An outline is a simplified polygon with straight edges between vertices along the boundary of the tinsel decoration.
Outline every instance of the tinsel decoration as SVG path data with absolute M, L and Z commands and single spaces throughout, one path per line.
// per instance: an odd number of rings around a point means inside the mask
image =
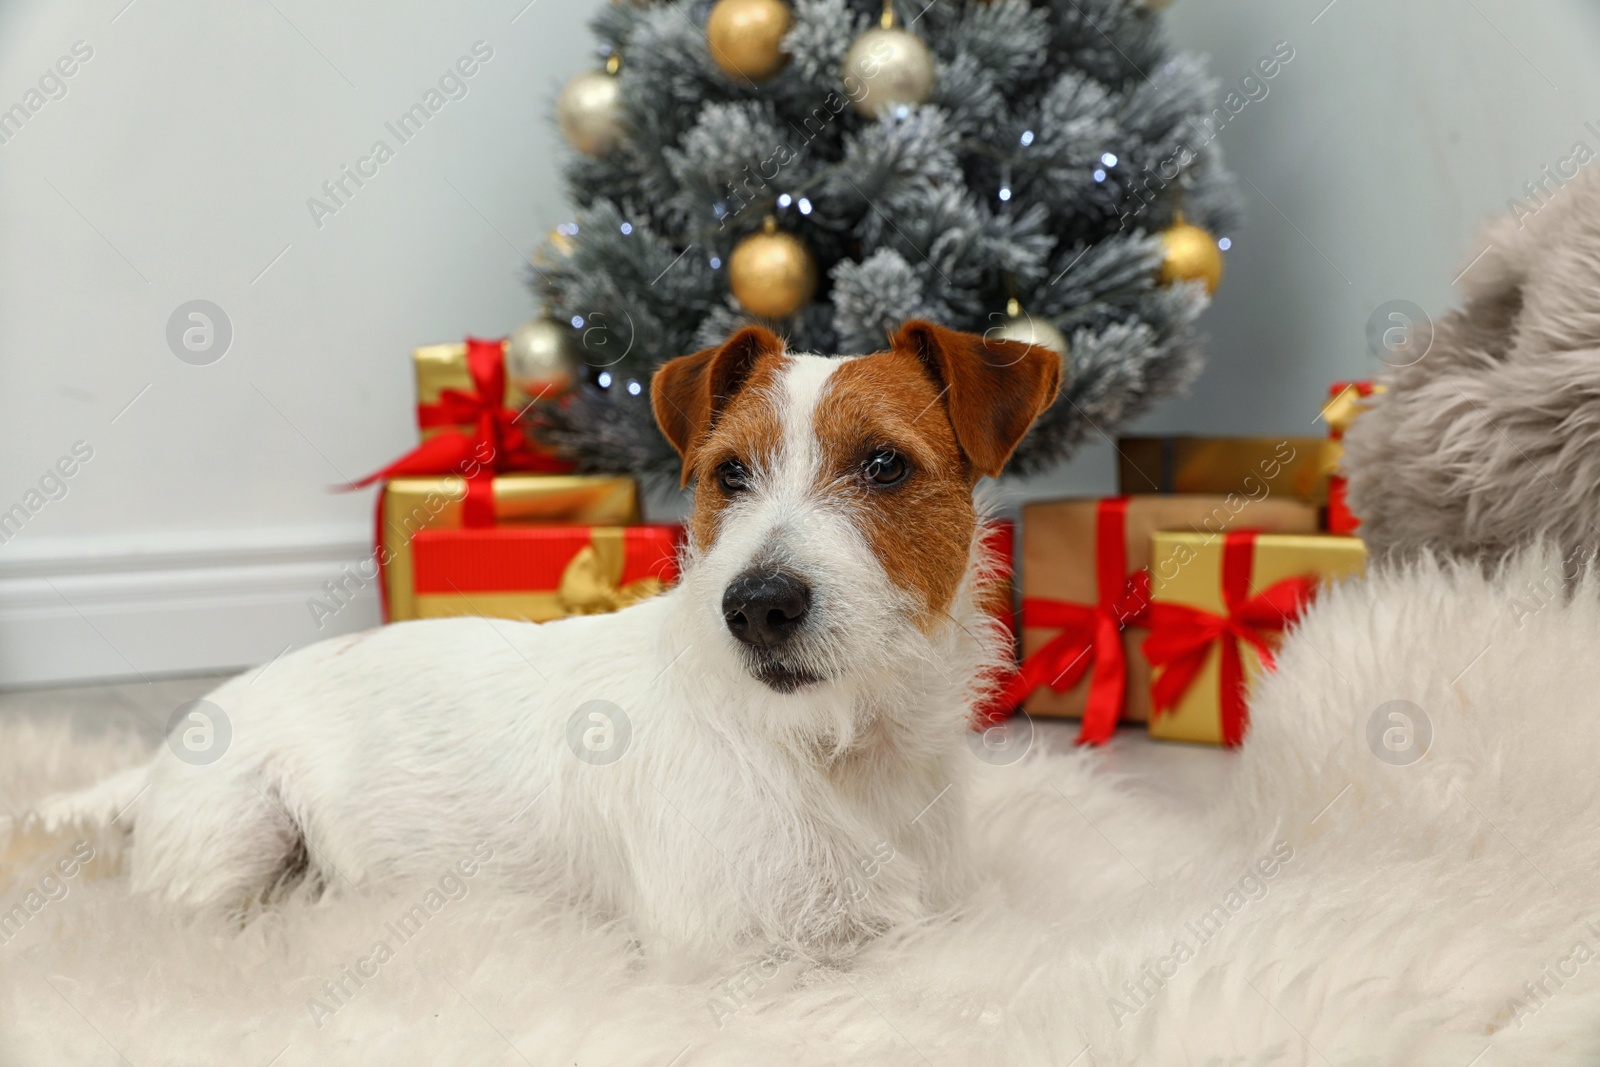
M 731 77 L 716 64 L 706 39 L 707 0 L 601 4 L 593 24 L 602 53 L 624 56 L 627 72 L 619 79 L 622 140 L 603 157 L 572 154 L 565 171 L 577 227 L 570 256 L 554 259 L 535 280 L 558 322 L 583 321 L 581 381 L 561 403 L 538 406 L 533 432 L 589 470 L 671 475 L 679 464 L 651 420 L 647 382 L 665 360 L 720 342 L 753 316 L 729 286 L 732 251 L 770 215 L 805 244 L 817 268 L 811 302 L 778 323 L 794 349 L 843 354 L 875 351 L 908 316 L 982 334 L 1011 300 L 1070 339 L 1071 370 L 1060 397 L 1021 444 L 1008 469 L 1020 474 L 1046 471 L 1185 385 L 1201 365 L 1193 323 L 1209 301 L 1202 285 L 1162 285 L 1163 239 L 1181 205 L 1191 223 L 1216 234 L 1237 226 L 1237 197 L 1204 122 L 1220 94 L 1197 60 L 1166 46 L 1160 16 L 1128 0 L 905 0 L 894 9 L 898 26 L 925 45 L 937 74 L 925 99 L 870 117 L 853 105 L 866 83 L 843 75 L 852 43 L 882 23 L 883 0 L 787 0 L 793 21 L 781 41 L 787 63 L 765 82 Z

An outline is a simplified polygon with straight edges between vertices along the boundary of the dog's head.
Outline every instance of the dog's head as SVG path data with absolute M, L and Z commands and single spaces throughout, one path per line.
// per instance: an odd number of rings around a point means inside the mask
M 659 370 L 651 385 L 658 424 L 683 457 L 683 483 L 697 482 L 690 528 L 694 559 L 685 577 L 718 614 L 707 620 L 723 631 L 727 646 L 749 673 L 777 692 L 790 692 L 855 673 L 889 669 L 910 638 L 944 626 L 967 569 L 976 522 L 972 491 L 980 475 L 997 475 L 1037 415 L 1056 397 L 1060 378 L 1060 356 L 1043 348 L 960 333 L 920 321 L 903 326 L 886 352 L 849 358 L 788 354 L 779 338 L 761 327 L 744 328 L 722 346 L 672 360 Z

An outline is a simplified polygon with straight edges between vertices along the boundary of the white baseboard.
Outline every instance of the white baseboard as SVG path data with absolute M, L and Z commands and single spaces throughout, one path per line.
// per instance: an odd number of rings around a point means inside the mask
M 323 587 L 372 553 L 366 531 L 340 530 L 265 531 L 243 536 L 177 536 L 139 545 L 102 540 L 25 545 L 21 539 L 0 546 L 0 688 L 85 683 L 237 669 L 272 660 L 289 647 L 298 647 L 340 633 L 372 627 L 380 621 L 375 584 L 358 589 L 346 578 L 347 602 L 319 628 L 307 603 L 316 596 L 333 605 Z

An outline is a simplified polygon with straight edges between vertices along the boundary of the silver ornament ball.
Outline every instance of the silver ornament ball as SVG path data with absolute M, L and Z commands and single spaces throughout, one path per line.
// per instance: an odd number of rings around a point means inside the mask
M 1068 351 L 1068 340 L 1055 326 L 1044 319 L 1024 314 L 1008 316 L 1006 323 L 996 329 L 992 335 L 1001 339 L 1036 345 L 1055 351 L 1065 359 Z
M 845 57 L 842 74 L 847 94 L 860 112 L 872 117 L 879 117 L 898 105 L 923 103 L 930 97 L 935 81 L 935 70 L 932 54 L 920 37 L 901 29 L 878 27 L 866 31 L 853 42 Z
M 524 322 L 512 334 L 506 346 L 505 361 L 508 380 L 527 396 L 556 395 L 569 388 L 575 377 L 578 359 L 571 332 L 565 325 L 547 317 L 537 317 Z
M 558 98 L 557 109 L 558 124 L 564 136 L 575 149 L 589 156 L 600 157 L 609 153 L 620 141 L 623 135 L 619 86 L 617 76 L 602 70 L 582 72 L 568 82 Z

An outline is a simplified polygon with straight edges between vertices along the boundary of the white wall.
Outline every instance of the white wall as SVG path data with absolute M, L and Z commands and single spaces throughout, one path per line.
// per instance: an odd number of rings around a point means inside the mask
M 320 4 L 311 0 L 249 0 L 243 3 L 12 0 L 0 8 L 0 107 L 8 107 L 80 39 L 94 54 L 0 153 L 0 510 L 8 508 L 80 439 L 95 455 L 0 553 L 0 685 L 89 676 L 124 676 L 254 662 L 315 635 L 305 600 L 370 538 L 371 492 L 333 496 L 327 486 L 367 472 L 415 443 L 407 352 L 415 343 L 505 333 L 532 310 L 521 280 L 522 259 L 565 214 L 557 176 L 557 141 L 546 121 L 554 90 L 591 60 L 587 1 Z M 177 305 L 199 297 L 221 305 L 234 326 L 231 349 L 213 366 L 187 366 L 167 348 L 166 322 Z M 413 140 L 403 146 L 383 128 L 481 40 L 494 54 Z M 315 225 L 305 201 L 383 137 L 397 152 L 337 214 Z M 343 628 L 376 621 L 372 597 L 335 620 Z
M 562 149 L 546 118 L 555 88 L 593 58 L 584 22 L 598 0 L 347 3 L 12 0 L 0 7 L 0 109 L 17 102 L 79 40 L 94 54 L 0 151 L 0 507 L 11 508 L 80 440 L 95 454 L 0 552 L 0 685 L 244 665 L 316 636 L 305 600 L 367 544 L 371 493 L 330 495 L 327 486 L 371 469 L 413 443 L 408 348 L 419 342 L 504 333 L 529 313 L 521 260 L 565 214 L 555 166 Z M 1586 0 L 1231 0 L 1176 0 L 1167 17 L 1178 41 L 1211 54 L 1216 75 L 1234 81 L 1282 39 L 1297 57 L 1220 136 L 1246 196 L 1250 224 L 1234 237 L 1227 280 L 1207 320 L 1212 366 L 1187 399 L 1167 404 L 1145 427 L 1215 433 L 1310 433 L 1326 382 L 1373 372 L 1363 330 L 1379 303 L 1405 297 L 1434 312 L 1446 309 L 1475 224 L 1582 140 L 1598 150 L 1600 16 Z M 451 102 L 334 216 L 315 225 L 305 201 L 386 133 L 384 129 L 480 39 L 494 53 Z M 213 300 L 233 323 L 232 347 L 209 367 L 181 363 L 167 347 L 167 318 L 191 299 Z M 1101 444 L 1060 473 L 1006 490 L 1008 498 L 1110 489 L 1113 453 Z M 373 598 L 344 610 L 329 629 L 370 625 L 377 611 Z

